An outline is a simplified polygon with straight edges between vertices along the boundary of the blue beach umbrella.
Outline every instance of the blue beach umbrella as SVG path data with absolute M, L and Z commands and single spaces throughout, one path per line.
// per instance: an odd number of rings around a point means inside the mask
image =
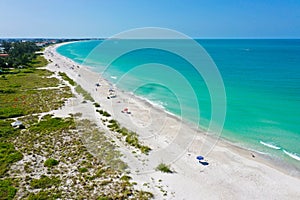
M 196 159 L 199 160 L 199 161 L 204 159 L 204 157 L 202 156 L 197 156 Z

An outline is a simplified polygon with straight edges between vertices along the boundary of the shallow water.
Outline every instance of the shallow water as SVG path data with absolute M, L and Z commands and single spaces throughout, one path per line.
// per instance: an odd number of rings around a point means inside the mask
M 244 147 L 267 153 L 299 167 L 300 152 L 300 40 L 197 40 L 209 54 L 217 66 L 223 79 L 226 91 L 227 109 L 224 128 L 221 136 Z M 104 77 L 118 87 L 131 92 L 146 99 L 170 112 L 180 116 L 185 119 L 199 124 L 202 128 L 207 129 L 212 116 L 212 104 L 209 91 L 204 79 L 187 60 L 173 53 L 159 49 L 149 48 L 137 49 L 116 58 L 112 62 L 110 57 L 120 45 L 119 41 L 114 41 L 114 44 L 104 50 L 93 49 L 102 43 L 102 41 L 82 41 L 61 46 L 56 50 L 61 54 L 81 64 L 92 66 L 95 71 L 101 72 Z M 186 44 L 177 40 L 152 40 L 150 41 L 129 41 L 137 43 L 161 45 L 171 46 L 180 49 Z M 189 55 L 197 57 L 196 53 L 191 51 Z

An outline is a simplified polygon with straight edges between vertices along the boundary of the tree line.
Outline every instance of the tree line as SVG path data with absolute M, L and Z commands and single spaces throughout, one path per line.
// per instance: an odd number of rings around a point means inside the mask
M 35 52 L 40 50 L 40 48 L 33 42 L 27 41 L 29 42 L 20 42 L 22 41 L 14 42 L 2 41 L 1 45 L 2 49 L 2 54 L 9 54 L 8 55 L 2 55 L 0 58 L 0 67 L 3 68 L 16 68 L 20 66 L 30 66 L 31 61 L 35 58 L 36 55 Z

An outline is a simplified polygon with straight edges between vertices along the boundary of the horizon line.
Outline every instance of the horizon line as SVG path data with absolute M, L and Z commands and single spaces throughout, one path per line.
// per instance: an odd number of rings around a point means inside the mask
M 54 39 L 58 40 L 65 39 L 75 39 L 82 40 L 86 39 L 90 40 L 95 39 L 99 40 L 100 39 L 110 39 L 110 37 L 0 37 L 0 40 L 5 39 Z M 300 37 L 262 37 L 189 37 L 192 39 L 221 39 L 219 40 L 226 39 L 238 40 L 241 39 L 258 39 L 256 40 L 265 39 L 286 39 L 300 39 Z M 177 38 L 162 38 L 165 39 L 179 39 Z M 136 39 L 141 39 L 139 38 L 138 38 Z M 112 39 L 114 39 L 113 37 Z

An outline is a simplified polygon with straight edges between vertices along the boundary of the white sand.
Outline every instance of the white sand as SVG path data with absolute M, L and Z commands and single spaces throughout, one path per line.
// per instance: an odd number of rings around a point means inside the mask
M 138 153 L 132 153 L 134 149 L 116 141 L 124 155 L 124 161 L 128 163 L 134 180 L 138 183 L 137 187 L 153 192 L 156 199 L 279 199 L 300 199 L 300 186 L 299 171 L 290 172 L 275 165 L 261 155 L 239 148 L 226 142 L 209 137 L 173 116 L 130 94 L 121 91 L 116 89 L 117 98 L 107 99 L 108 91 L 111 86 L 96 73 L 58 54 L 55 50 L 59 45 L 47 47 L 44 54 L 47 59 L 54 61 L 48 65 L 48 69 L 54 71 L 62 71 L 88 91 L 104 110 L 108 111 L 123 126 L 138 133 L 140 140 L 146 145 L 151 147 L 152 151 L 148 156 Z M 83 105 L 82 113 L 93 119 L 101 126 L 100 115 L 92 110 L 92 103 L 89 110 Z M 155 171 L 155 167 L 162 162 L 169 164 L 176 173 L 168 174 Z M 205 166 L 197 162 L 196 155 L 204 155 L 209 165 Z M 120 112 L 126 107 L 133 113 L 127 114 Z M 109 137 L 115 139 L 111 132 L 107 131 Z M 100 83 L 101 87 L 96 87 L 94 83 Z M 213 147 L 211 151 L 207 153 L 208 147 Z M 256 154 L 254 159 L 251 154 Z

